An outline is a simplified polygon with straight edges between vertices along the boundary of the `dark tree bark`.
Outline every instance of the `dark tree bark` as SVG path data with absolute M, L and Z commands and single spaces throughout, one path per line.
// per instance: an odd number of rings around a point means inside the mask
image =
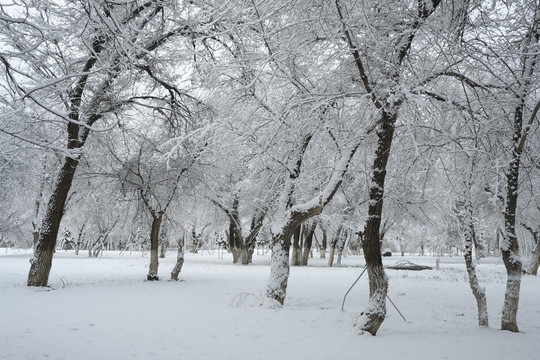
M 301 265 L 302 255 L 301 243 L 301 239 L 303 235 L 303 232 L 302 225 L 300 225 L 293 231 L 292 254 L 291 265 L 293 266 L 297 266 Z
M 60 224 L 64 211 L 65 205 L 78 164 L 78 159 L 66 158 L 59 174 L 52 194 L 49 200 L 39 236 L 34 257 L 31 261 L 31 265 L 28 276 L 27 286 L 47 286 L 50 272 L 52 265 L 52 260 L 55 248 Z
M 388 281 L 382 265 L 381 246 L 381 219 L 383 207 L 384 187 L 388 160 L 393 140 L 395 124 L 403 99 L 392 95 L 393 91 L 399 93 L 401 67 L 412 46 L 413 41 L 418 30 L 429 16 L 434 12 L 441 0 L 419 1 L 416 16 L 406 27 L 396 27 L 395 38 L 395 47 L 389 48 L 388 57 L 392 70 L 388 71 L 381 69 L 383 74 L 380 81 L 391 84 L 391 90 L 386 84 L 382 89 L 377 87 L 377 81 L 370 78 L 369 74 L 350 27 L 349 20 L 345 18 L 345 12 L 341 9 L 340 0 L 335 0 L 338 17 L 342 24 L 344 37 L 365 91 L 369 95 L 374 106 L 380 114 L 377 136 L 378 141 L 373 164 L 369 197 L 368 219 L 365 225 L 363 247 L 370 288 L 370 300 L 367 308 L 363 313 L 361 329 L 375 335 L 384 320 L 386 312 L 386 298 L 388 286 Z
M 231 209 L 214 199 L 210 199 L 216 206 L 225 212 L 229 219 L 229 229 L 227 234 L 228 240 L 228 250 L 233 254 L 233 264 L 239 263 L 246 265 L 250 264 L 255 247 L 256 238 L 263 224 L 264 219 L 266 215 L 266 210 L 258 211 L 255 212 L 252 218 L 250 232 L 246 238 L 244 238 L 238 210 L 239 208 L 239 199 L 235 195 Z
M 394 125 L 397 115 L 391 116 L 383 113 L 382 123 L 377 132 L 378 144 L 375 157 L 372 168 L 372 184 L 370 189 L 369 198 L 368 219 L 365 226 L 364 233 L 363 248 L 367 271 L 369 278 L 369 303 L 363 315 L 362 322 L 359 327 L 375 336 L 385 318 L 386 312 L 386 299 L 388 288 L 388 279 L 384 271 L 382 262 L 381 247 L 380 229 L 383 206 L 384 189 L 387 165 L 394 133 Z
M 314 234 L 316 229 L 317 223 L 316 221 L 313 221 L 307 228 L 305 232 L 305 236 L 303 244 L 303 250 L 301 262 L 301 265 L 306 266 L 308 265 L 309 256 L 310 254 L 313 241 Z
M 147 281 L 155 281 L 159 280 L 158 272 L 159 262 L 158 256 L 159 248 L 159 237 L 160 229 L 164 213 L 159 211 L 157 214 L 152 214 L 153 219 L 151 227 L 150 240 L 150 260 L 149 271 L 147 277 Z

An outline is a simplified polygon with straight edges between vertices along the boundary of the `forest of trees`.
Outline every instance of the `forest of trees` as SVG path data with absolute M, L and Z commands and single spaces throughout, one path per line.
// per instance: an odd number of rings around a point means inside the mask
M 35 248 L 28 275 L 28 286 L 47 286 L 55 250 L 70 248 L 96 256 L 103 250 L 148 249 L 152 255 L 147 280 L 158 280 L 159 257 L 167 247 L 179 247 L 177 270 L 183 265 L 183 251 L 195 251 L 218 239 L 234 256 L 234 262 L 248 265 L 257 244 L 266 244 L 272 249 L 271 270 L 265 296 L 281 304 L 285 301 L 290 265 L 306 265 L 310 249 L 315 246 L 332 259 L 347 248 L 364 254 L 370 286 L 369 303 L 357 325 L 374 336 L 385 318 L 388 281 L 382 265 L 381 249 L 388 247 L 395 251 L 463 256 L 478 309 L 479 325 L 488 326 L 485 294 L 475 272 L 474 253 L 502 257 L 508 274 L 501 329 L 518 332 L 517 315 L 522 272 L 535 275 L 540 263 L 540 115 L 540 0 L 404 0 L 359 1 L 345 0 L 6 0 L 0 6 L 0 247 Z

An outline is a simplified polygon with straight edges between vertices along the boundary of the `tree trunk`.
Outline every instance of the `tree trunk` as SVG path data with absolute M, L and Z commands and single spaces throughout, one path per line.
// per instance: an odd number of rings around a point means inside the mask
M 522 226 L 526 228 L 530 232 L 533 237 L 534 243 L 534 247 L 529 258 L 526 268 L 525 273 L 531 275 L 537 276 L 538 269 L 540 266 L 540 239 L 538 231 L 533 230 L 533 228 L 525 223 L 522 223 Z
M 180 243 L 178 245 L 177 260 L 175 265 L 172 271 L 171 272 L 171 276 L 170 280 L 178 281 L 178 277 L 181 270 L 183 266 L 184 260 L 184 239 L 182 239 Z
M 152 214 L 153 219 L 151 228 L 150 241 L 150 260 L 149 271 L 147 277 L 147 281 L 155 281 L 159 280 L 158 273 L 159 261 L 158 257 L 159 245 L 159 234 L 163 215 L 162 211 L 156 214 Z
M 291 264 L 293 266 L 297 266 L 301 265 L 302 256 L 302 252 L 300 244 L 300 240 L 302 235 L 302 226 L 300 225 L 294 230 L 293 239 L 293 244 Z
M 341 266 L 341 263 L 343 252 L 349 235 L 347 230 L 341 232 L 341 235 L 337 243 L 338 253 L 336 264 L 336 265 Z
M 246 244 L 242 244 L 241 247 L 240 251 L 241 255 L 241 261 L 242 265 L 248 265 L 249 263 L 249 259 L 248 248 Z
M 86 221 L 81 227 L 78 233 L 77 242 L 75 251 L 75 255 L 77 255 L 79 254 L 80 246 L 82 245 L 83 241 L 82 241 L 83 239 L 84 229 L 86 225 Z
M 518 333 L 517 318 L 521 280 L 522 262 L 519 253 L 519 246 L 516 234 L 515 225 L 518 195 L 519 193 L 519 176 L 520 160 L 523 146 L 526 136 L 522 135 L 524 100 L 522 97 L 521 104 L 515 109 L 514 118 L 514 127 L 512 156 L 506 176 L 507 188 L 506 201 L 504 213 L 505 229 L 503 240 L 501 247 L 502 258 L 507 272 L 507 282 L 501 322 L 501 329 Z
M 161 244 L 160 250 L 161 248 L 160 252 L 160 256 L 158 257 L 162 258 L 165 258 L 166 251 L 166 247 L 167 248 L 165 243 L 163 241 Z
M 327 230 L 321 227 L 322 235 L 323 235 L 320 250 L 320 258 L 326 258 L 327 240 Z
M 364 311 L 360 326 L 361 329 L 375 335 L 385 318 L 386 312 L 386 299 L 388 287 L 388 279 L 386 275 L 382 264 L 380 230 L 383 204 L 384 189 L 387 165 L 394 133 L 394 123 L 397 117 L 397 113 L 391 116 L 383 112 L 381 127 L 377 130 L 378 142 L 376 154 L 372 168 L 372 183 L 370 189 L 369 198 L 368 219 L 366 223 L 364 234 L 363 248 L 367 271 L 369 278 L 369 301 L 367 309 Z
M 501 329 L 515 332 L 519 331 L 517 324 L 517 314 L 519 303 L 519 297 L 521 281 L 522 262 L 519 256 L 519 247 L 515 230 L 515 221 L 517 205 L 518 187 L 519 158 L 514 158 L 510 166 L 510 171 L 507 176 L 507 195 L 506 206 L 504 214 L 505 224 L 505 232 L 501 251 L 504 264 L 507 271 L 507 282 L 501 322 Z
M 308 265 L 308 261 L 313 241 L 313 239 L 317 223 L 313 222 L 307 229 L 305 236 L 302 257 L 301 261 L 301 265 L 306 266 Z
M 255 242 L 252 242 L 248 247 L 247 262 L 248 264 L 252 264 L 253 255 L 255 250 Z
M 67 197 L 72 184 L 73 178 L 78 165 L 78 160 L 71 158 L 65 158 L 52 194 L 49 200 L 47 208 L 42 224 L 38 240 L 34 257 L 31 261 L 31 265 L 28 276 L 27 283 L 28 286 L 47 286 L 52 263 L 53 256 L 60 224 L 62 218 Z
M 540 266 L 540 242 L 537 242 L 531 254 L 526 271 L 527 274 L 537 276 L 538 270 Z
M 280 235 L 273 240 L 271 259 L 271 271 L 267 286 L 266 293 L 267 297 L 276 301 L 283 305 L 286 294 L 287 284 L 290 270 L 289 265 L 290 234 L 287 240 L 286 235 Z
M 476 272 L 475 265 L 472 258 L 473 244 L 475 244 L 475 233 L 473 225 L 473 207 L 471 197 L 472 175 L 472 161 L 471 159 L 465 182 L 465 199 L 463 209 L 464 213 L 461 221 L 463 229 L 465 246 L 464 253 L 464 257 L 470 286 L 477 303 L 479 326 L 486 327 L 488 326 L 488 315 L 485 289 L 480 286 Z

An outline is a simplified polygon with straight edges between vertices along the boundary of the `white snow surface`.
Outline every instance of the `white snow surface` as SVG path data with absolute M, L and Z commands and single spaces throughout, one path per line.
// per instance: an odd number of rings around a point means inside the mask
M 1 249 L 0 257 L 0 359 L 189 359 L 257 359 L 305 359 L 310 360 L 407 359 L 538 359 L 540 352 L 540 277 L 523 277 L 518 318 L 520 334 L 499 330 L 506 277 L 504 267 L 499 259 L 482 259 L 477 269 L 480 282 L 486 289 L 491 328 L 478 328 L 476 305 L 468 284 L 463 260 L 457 257 L 441 259 L 440 270 L 414 271 L 387 270 L 390 286 L 388 294 L 407 320 L 403 320 L 391 303 L 387 301 L 387 317 L 376 337 L 360 333 L 353 324 L 368 302 L 368 281 L 366 273 L 349 294 L 343 312 L 341 306 L 344 294 L 362 271 L 363 257 L 350 256 L 343 259 L 343 266 L 328 268 L 325 259 L 311 258 L 309 267 L 291 267 L 287 297 L 282 309 L 259 305 L 269 275 L 270 254 L 256 255 L 252 266 L 233 265 L 229 253 L 219 260 L 217 253 L 187 254 L 179 282 L 166 281 L 175 262 L 175 251 L 160 260 L 159 274 L 162 280 L 158 282 L 145 281 L 150 254 L 105 252 L 102 257 L 93 258 L 62 251 L 55 254 L 48 289 L 25 286 L 31 252 Z M 435 257 L 405 257 L 417 264 L 435 266 Z M 386 266 L 404 258 L 384 258 Z

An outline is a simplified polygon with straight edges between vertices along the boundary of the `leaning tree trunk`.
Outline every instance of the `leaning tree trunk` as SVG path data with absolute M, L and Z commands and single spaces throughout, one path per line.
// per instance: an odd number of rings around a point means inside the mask
M 159 247 L 159 234 L 163 215 L 162 211 L 156 214 L 152 214 L 153 219 L 151 228 L 150 241 L 150 260 L 149 271 L 147 277 L 147 281 L 155 281 L 159 280 L 158 273 L 159 261 L 158 257 Z
M 488 317 L 487 304 L 485 290 L 480 284 L 476 272 L 475 265 L 472 258 L 473 244 L 475 244 L 475 233 L 473 225 L 473 209 L 470 190 L 472 185 L 472 161 L 467 173 L 467 177 L 465 183 L 465 199 L 463 209 L 462 225 L 464 233 L 464 240 L 465 244 L 464 253 L 464 257 L 470 286 L 477 303 L 479 326 L 485 327 L 489 326 Z
M 171 276 L 170 280 L 177 281 L 178 281 L 178 277 L 181 270 L 183 266 L 184 260 L 184 239 L 182 238 L 178 245 L 177 261 L 172 271 L 171 272 Z
M 34 256 L 31 260 L 31 265 L 28 276 L 27 283 L 28 286 L 47 286 L 50 272 L 52 265 L 52 260 L 56 244 L 57 237 L 67 198 L 78 164 L 78 160 L 71 158 L 65 158 L 52 194 L 49 200 L 47 208 L 42 224 Z
M 349 164 L 360 144 L 358 142 L 354 147 L 350 148 L 348 152 L 337 162 L 336 167 L 328 181 L 328 183 L 321 192 L 324 196 L 320 195 L 301 205 L 297 205 L 293 206 L 286 211 L 284 221 L 279 221 L 280 225 L 275 227 L 275 232 L 273 229 L 271 265 L 271 271 L 266 292 L 267 297 L 283 304 L 285 298 L 289 273 L 289 251 L 291 243 L 291 238 L 295 229 L 303 223 L 311 218 L 320 214 L 326 205 L 330 202 L 340 186 L 342 182 L 343 176 L 347 170 Z M 284 204 L 289 202 L 291 193 L 290 192 L 288 197 Z
M 387 114 L 383 113 L 381 127 L 377 130 L 378 144 L 372 170 L 372 182 L 369 197 L 368 219 L 365 226 L 363 246 L 364 254 L 369 281 L 369 302 L 367 307 L 364 311 L 360 326 L 362 331 L 366 331 L 375 336 L 386 315 L 386 299 L 388 288 L 388 279 L 384 271 L 382 261 L 380 232 L 386 171 L 394 133 L 394 123 L 397 116 L 397 112 L 392 118 Z
M 272 239 L 273 242 L 271 258 L 271 269 L 266 291 L 266 296 L 271 299 L 275 300 L 281 304 L 283 304 L 285 299 L 288 280 L 290 270 L 289 263 L 289 257 L 290 239 L 292 234 L 281 234 Z

